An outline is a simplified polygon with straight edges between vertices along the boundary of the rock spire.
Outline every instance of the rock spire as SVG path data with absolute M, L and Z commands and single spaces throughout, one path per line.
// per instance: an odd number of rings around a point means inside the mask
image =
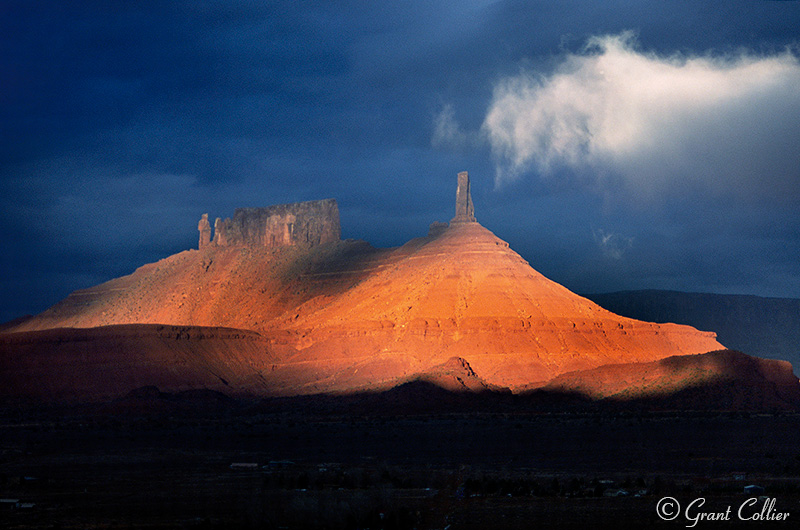
M 211 237 L 211 228 L 210 224 L 208 220 L 208 214 L 206 213 L 201 215 L 202 216 L 198 224 L 199 236 L 199 249 L 202 249 L 210 245 Z
M 456 197 L 456 204 L 455 217 L 450 221 L 455 223 L 466 222 L 477 222 L 474 213 L 474 207 L 471 196 L 470 189 L 469 173 L 465 171 L 458 173 L 458 183 Z

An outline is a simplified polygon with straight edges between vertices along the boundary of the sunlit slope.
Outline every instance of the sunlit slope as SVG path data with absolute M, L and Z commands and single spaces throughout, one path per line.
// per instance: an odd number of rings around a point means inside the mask
M 14 328 L 14 332 L 68 327 L 85 328 L 124 324 L 155 324 L 221 327 L 257 331 L 267 344 L 257 365 L 268 355 L 271 367 L 262 373 L 267 389 L 283 394 L 380 389 L 387 388 L 455 357 L 463 358 L 486 383 L 516 388 L 531 387 L 566 371 L 586 369 L 610 363 L 650 361 L 673 355 L 702 353 L 722 348 L 713 334 L 685 326 L 646 323 L 614 315 L 538 273 L 506 244 L 477 222 L 454 223 L 440 235 L 416 239 L 397 249 L 379 250 L 359 241 L 339 241 L 310 249 L 215 248 L 183 252 L 141 268 L 130 275 L 73 294 L 54 307 Z
M 477 374 L 492 384 L 517 387 L 548 379 L 565 371 L 583 369 L 609 363 L 649 361 L 672 355 L 701 353 L 722 348 L 713 334 L 685 326 L 645 323 L 617 316 L 539 274 L 504 242 L 477 223 L 455 223 L 439 237 L 414 240 L 389 255 L 367 277 L 322 305 L 317 299 L 302 305 L 279 326 L 285 333 L 276 339 L 276 349 L 287 364 L 311 362 L 326 366 L 327 382 L 334 389 L 342 382 L 372 384 L 398 376 L 398 371 L 411 373 L 456 356 L 467 360 Z
M 309 249 L 287 247 L 274 249 L 246 247 L 208 247 L 202 250 L 189 250 L 141 267 L 133 273 L 90 288 L 76 291 L 51 308 L 13 327 L 9 331 L 27 331 L 68 327 L 84 328 L 123 324 L 152 324 L 220 326 L 252 330 L 261 330 L 272 327 L 276 318 L 312 298 L 333 296 L 350 287 L 358 280 L 362 270 L 370 268 L 370 261 L 387 252 L 375 249 L 362 241 L 340 241 Z M 349 273 L 334 273 L 344 269 Z

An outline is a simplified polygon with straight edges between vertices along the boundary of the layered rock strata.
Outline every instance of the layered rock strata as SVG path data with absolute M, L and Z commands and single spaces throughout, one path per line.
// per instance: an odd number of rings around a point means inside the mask
M 520 390 L 537 386 L 565 372 L 589 369 L 611 363 L 647 362 L 670 356 L 702 353 L 723 348 L 713 333 L 673 324 L 656 324 L 620 317 L 541 275 L 503 241 L 475 221 L 468 173 L 459 173 L 455 218 L 450 224 L 434 223 L 427 237 L 415 239 L 396 249 L 375 249 L 363 241 L 340 241 L 338 209 L 334 200 L 238 210 L 232 220 L 218 221 L 213 243 L 203 245 L 205 225 L 200 223 L 202 249 L 184 252 L 138 269 L 132 274 L 74 294 L 43 313 L 13 327 L 10 331 L 30 331 L 57 328 L 87 328 L 115 325 L 150 325 L 222 327 L 256 332 L 260 346 L 254 350 L 251 342 L 228 342 L 229 356 L 251 360 L 229 364 L 229 370 L 240 371 L 239 379 L 229 374 L 226 380 L 244 380 L 257 372 L 260 392 L 285 395 L 387 389 L 458 357 L 487 385 Z M 207 363 L 206 354 L 200 345 L 194 363 Z M 162 368 L 171 374 L 168 362 Z

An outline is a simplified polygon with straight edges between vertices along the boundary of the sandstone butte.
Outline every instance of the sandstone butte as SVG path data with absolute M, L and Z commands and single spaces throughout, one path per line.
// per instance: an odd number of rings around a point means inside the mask
M 561 374 L 613 364 L 650 362 L 672 356 L 697 354 L 723 349 L 713 334 L 684 325 L 647 323 L 615 315 L 538 273 L 506 243 L 476 221 L 466 172 L 459 174 L 455 216 L 450 223 L 433 223 L 429 234 L 392 249 L 377 249 L 362 241 L 340 240 L 338 208 L 334 199 L 237 211 L 233 219 L 216 220 L 213 241 L 206 214 L 199 223 L 199 247 L 138 268 L 134 273 L 88 289 L 76 291 L 55 306 L 4 331 L 0 337 L 7 379 L 22 374 L 35 382 L 44 364 L 70 371 L 83 364 L 87 377 L 106 378 L 116 392 L 155 383 L 167 388 L 219 387 L 234 392 L 283 395 L 387 389 L 431 371 L 457 357 L 486 385 L 519 391 L 539 387 Z M 51 390 L 53 395 L 69 394 L 69 382 Z

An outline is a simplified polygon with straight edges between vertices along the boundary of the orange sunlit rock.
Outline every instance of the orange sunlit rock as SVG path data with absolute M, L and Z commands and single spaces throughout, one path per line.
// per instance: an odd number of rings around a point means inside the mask
M 229 362 L 227 367 L 243 377 L 258 376 L 260 393 L 299 394 L 387 389 L 424 374 L 454 358 L 462 360 L 483 384 L 520 390 L 537 387 L 560 374 L 615 363 L 647 362 L 670 356 L 702 353 L 722 348 L 712 332 L 702 332 L 688 326 L 647 323 L 617 316 L 539 274 L 503 241 L 474 220 L 467 176 L 460 175 L 456 217 L 450 225 L 436 223 L 427 237 L 415 239 L 396 249 L 376 249 L 361 241 L 322 241 L 314 245 L 219 245 L 203 240 L 202 249 L 183 252 L 137 269 L 133 274 L 75 293 L 47 311 L 15 326 L 11 332 L 137 324 L 234 328 L 256 332 L 264 348 L 239 354 L 236 343 L 227 345 L 232 357 L 251 356 L 244 362 Z
M 281 367 L 291 371 L 293 362 L 314 362 L 326 366 L 332 375 L 316 383 L 326 390 L 339 390 L 339 381 L 345 377 L 350 385 L 375 385 L 440 364 L 452 357 L 462 357 L 487 383 L 514 388 L 524 387 L 568 371 L 590 368 L 610 363 L 650 361 L 672 355 L 701 353 L 721 348 L 714 334 L 672 324 L 660 325 L 619 317 L 539 274 L 504 242 L 478 223 L 456 223 L 438 236 L 415 240 L 371 263 L 369 274 L 359 275 L 358 283 L 334 296 L 309 300 L 275 324 L 283 333 L 275 338 L 274 351 L 287 362 Z

